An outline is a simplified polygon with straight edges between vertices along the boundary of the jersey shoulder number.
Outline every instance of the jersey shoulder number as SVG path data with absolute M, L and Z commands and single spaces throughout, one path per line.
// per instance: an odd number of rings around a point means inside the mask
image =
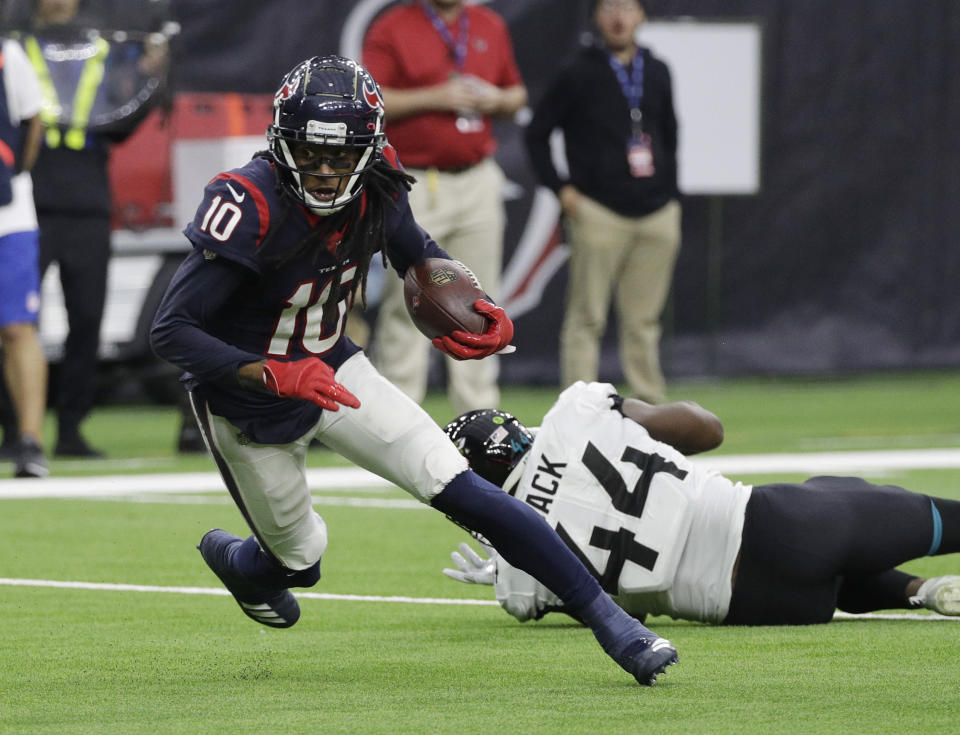
M 270 197 L 275 195 L 268 188 L 258 185 L 257 170 L 249 171 L 249 164 L 243 168 L 220 174 L 205 187 L 203 200 L 185 233 L 195 247 L 210 251 L 247 265 L 254 265 L 256 261 L 255 253 L 269 230 L 271 215 Z

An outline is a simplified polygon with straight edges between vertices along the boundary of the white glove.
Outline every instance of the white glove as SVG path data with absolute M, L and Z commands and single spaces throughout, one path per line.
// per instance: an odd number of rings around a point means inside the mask
M 444 568 L 442 573 L 462 583 L 493 585 L 496 577 L 496 550 L 483 544 L 483 549 L 488 555 L 488 559 L 483 558 L 467 543 L 463 542 L 459 544 L 460 551 L 451 551 L 451 558 L 459 569 Z

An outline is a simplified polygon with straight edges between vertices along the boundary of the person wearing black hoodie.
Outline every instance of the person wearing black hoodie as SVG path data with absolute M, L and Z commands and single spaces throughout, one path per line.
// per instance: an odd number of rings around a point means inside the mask
M 653 404 L 665 400 L 665 383 L 659 361 L 660 321 L 680 246 L 681 209 L 677 181 L 677 125 L 670 72 L 665 63 L 637 44 L 637 32 L 646 15 L 640 0 L 597 0 L 592 16 L 602 42 L 582 49 L 554 80 L 536 106 L 525 136 L 530 162 L 540 183 L 557 193 L 563 212 L 571 255 L 565 316 L 560 338 L 561 385 L 598 380 L 599 346 L 604 333 L 612 294 L 616 294 L 620 356 L 624 376 L 635 396 Z M 551 158 L 550 137 L 557 128 L 563 132 L 569 175 L 559 174 Z

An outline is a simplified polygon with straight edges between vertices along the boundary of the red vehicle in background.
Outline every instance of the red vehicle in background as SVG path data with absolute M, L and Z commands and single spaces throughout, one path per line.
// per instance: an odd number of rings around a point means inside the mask
M 101 330 L 100 353 L 103 370 L 130 370 L 152 397 L 167 402 L 174 398 L 178 389 L 168 367 L 155 359 L 150 350 L 148 334 L 153 315 L 168 284 L 189 246 L 181 231 L 192 218 L 199 195 L 208 181 L 219 172 L 242 164 L 263 147 L 272 109 L 272 95 L 187 93 L 175 95 L 171 108 L 154 110 L 128 139 L 114 147 L 111 157 L 110 172 L 114 203 L 112 246 L 105 311 Z M 57 363 L 68 328 L 55 263 L 48 270 L 43 280 L 40 331 L 48 359 Z

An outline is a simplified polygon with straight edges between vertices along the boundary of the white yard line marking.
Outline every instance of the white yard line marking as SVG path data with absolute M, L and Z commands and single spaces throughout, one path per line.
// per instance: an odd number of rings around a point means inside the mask
M 812 475 L 827 473 L 853 474 L 918 469 L 960 469 L 960 449 L 913 449 L 909 450 L 882 450 L 768 454 L 722 455 L 697 457 L 692 460 L 701 466 L 721 472 L 727 475 L 797 473 Z
M 229 592 L 223 588 L 214 588 L 141 585 L 29 579 L 0 578 L 0 586 L 13 586 L 127 592 L 167 593 L 193 595 L 228 596 Z M 297 591 L 296 595 L 298 599 L 307 599 L 370 602 L 480 606 L 495 606 L 499 604 L 494 600 L 485 600 L 461 598 L 419 598 L 403 596 L 384 596 L 314 593 Z
M 225 492 L 221 495 L 193 495 L 137 494 L 102 496 L 85 496 L 83 500 L 111 502 L 121 502 L 147 504 L 217 505 L 234 505 L 233 500 Z M 312 495 L 313 506 L 333 506 L 340 507 L 418 510 L 431 509 L 429 506 L 411 498 L 383 498 Z
M 836 436 L 804 439 L 798 439 L 797 446 L 803 451 L 825 451 L 867 449 L 877 446 L 877 437 L 859 436 Z M 925 448 L 932 446 L 960 446 L 960 434 L 953 433 L 913 435 L 909 434 L 883 437 L 883 441 L 890 449 Z
M 925 614 L 921 613 L 870 613 L 854 614 L 837 611 L 834 614 L 834 620 L 868 620 L 872 619 L 891 620 L 909 620 L 932 621 L 952 621 L 956 622 L 960 621 L 960 617 L 945 616 L 934 613 Z
M 85 477 L 58 477 L 0 480 L 0 498 L 58 498 L 125 495 L 134 493 L 190 494 L 208 492 L 225 492 L 222 478 L 215 472 L 199 473 L 170 473 L 135 475 L 126 474 Z M 384 489 L 393 488 L 392 484 L 380 477 L 363 469 L 352 468 L 327 468 L 308 470 L 307 479 L 309 487 L 313 490 L 352 488 L 365 490 L 371 488 Z
M 226 589 L 218 588 L 143 585 L 31 579 L 0 578 L 0 586 L 11 586 L 124 592 L 165 593 L 192 595 L 225 596 L 230 595 Z M 387 596 L 317 593 L 296 591 L 297 599 L 309 599 L 335 601 L 444 605 L 463 606 L 498 606 L 497 601 L 466 598 L 421 598 L 405 596 Z M 863 614 L 851 614 L 838 611 L 834 614 L 834 620 L 906 620 L 931 622 L 950 621 L 959 622 L 960 617 L 950 617 L 933 614 L 912 613 L 892 614 L 869 613 Z
M 735 477 L 739 475 L 797 473 L 809 476 L 826 473 L 858 474 L 919 469 L 960 469 L 960 449 L 916 449 L 912 450 L 887 450 L 703 456 L 691 458 L 695 464 Z M 50 477 L 42 479 L 0 479 L 0 499 L 54 498 L 124 496 L 135 494 L 190 494 L 224 491 L 222 480 L 216 472 L 202 473 L 171 473 L 136 475 L 125 474 L 88 477 Z M 394 487 L 388 482 L 359 467 L 311 469 L 306 473 L 310 490 L 350 490 L 354 492 L 375 492 Z

